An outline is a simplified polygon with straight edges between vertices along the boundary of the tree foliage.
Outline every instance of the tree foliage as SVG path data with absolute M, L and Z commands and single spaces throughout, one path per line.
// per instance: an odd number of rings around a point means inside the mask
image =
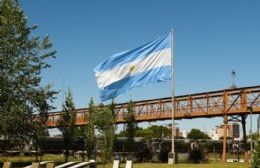
M 135 133 L 137 128 L 137 124 L 134 113 L 134 105 L 133 101 L 130 101 L 127 106 L 127 111 L 128 112 L 124 113 L 124 118 L 126 126 L 126 130 L 127 142 L 126 147 L 127 145 L 128 150 L 131 149 L 132 143 L 133 145 Z
M 36 161 L 38 161 L 38 155 L 41 150 L 42 146 L 40 145 L 42 145 L 41 141 L 48 136 L 48 130 L 46 123 L 48 119 L 48 111 L 52 109 L 53 108 L 49 106 L 44 97 L 45 95 L 44 91 L 40 93 L 42 97 L 38 100 L 39 104 L 39 113 L 37 119 L 34 119 L 32 122 L 33 127 L 32 132 L 33 145 L 35 150 L 36 150 Z
M 116 102 L 115 104 L 114 100 L 112 100 L 111 104 L 108 105 L 108 107 L 112 114 L 114 121 L 116 121 L 117 115 L 115 108 L 116 110 Z M 113 143 L 112 149 L 114 149 L 114 146 L 116 142 L 117 136 L 116 132 L 117 128 L 117 124 L 115 122 L 114 127 L 113 137 L 113 141 L 112 145 Z
M 253 134 L 252 132 L 252 138 L 255 142 L 256 141 L 260 140 L 260 134 L 258 132 L 254 132 Z M 251 139 L 251 135 L 247 135 L 247 138 L 250 139 Z
M 59 121 L 58 122 L 58 129 L 61 131 L 63 139 L 63 142 L 65 153 L 64 152 L 65 158 L 65 162 L 69 161 L 68 160 L 69 155 L 69 151 L 71 147 L 74 136 L 75 130 L 75 120 L 76 114 L 75 107 L 73 101 L 71 90 L 70 89 L 66 95 L 65 101 L 62 106 L 62 110 L 63 112 Z
M 259 140 L 257 141 L 258 143 L 256 147 L 256 151 L 255 149 L 254 156 L 252 166 L 252 168 L 259 168 L 260 166 L 260 141 Z
M 206 134 L 198 129 L 193 129 L 187 134 L 187 138 L 196 140 L 201 139 L 210 139 L 210 137 Z
M 90 159 L 91 155 L 91 152 L 93 152 L 95 145 L 96 137 L 95 139 L 95 134 L 94 129 L 95 131 L 95 126 L 97 115 L 97 109 L 92 98 L 91 99 L 89 103 L 88 109 L 88 113 L 85 114 L 87 118 L 88 123 L 85 127 L 85 130 L 83 135 L 84 139 L 85 149 L 87 152 L 88 159 Z
M 101 150 L 101 158 L 103 165 L 107 162 L 110 162 L 112 158 L 113 143 L 114 139 L 115 125 L 114 127 L 115 122 L 114 117 L 112 113 L 108 107 L 101 107 L 104 105 L 101 105 L 100 110 L 98 113 L 98 120 L 96 121 L 96 125 L 98 130 L 100 134 L 100 139 L 102 143 L 100 144 Z
M 194 163 L 199 163 L 206 160 L 205 154 L 205 150 L 202 145 L 202 144 L 197 143 L 199 142 L 192 142 L 191 145 L 191 149 L 189 150 L 188 159 Z
M 147 128 L 139 128 L 138 126 L 136 127 L 135 136 L 138 137 L 144 137 L 145 139 L 156 138 L 160 138 L 169 137 L 171 134 L 171 130 L 170 130 L 163 126 L 153 125 Z M 126 131 L 121 131 L 119 135 L 119 136 L 123 137 L 121 136 L 126 136 Z
M 40 84 L 41 82 L 41 71 L 51 66 L 46 62 L 50 58 L 54 58 L 56 52 L 52 48 L 52 44 L 47 36 L 43 38 L 33 35 L 32 32 L 37 29 L 37 25 L 29 26 L 27 19 L 17 1 L 15 0 L 1 0 L 0 3 L 0 127 L 1 133 L 5 138 L 10 140 L 22 150 L 25 142 L 29 142 L 32 136 L 36 135 L 35 130 L 36 129 L 32 114 L 39 112 L 43 113 L 53 108 L 49 104 L 54 98 L 56 92 L 52 90 L 50 85 L 42 87 Z
M 151 137 L 149 138 L 162 138 L 167 137 L 172 134 L 171 133 L 170 130 L 163 126 L 153 125 L 145 129 L 138 129 L 136 132 L 136 136 L 138 136 L 147 138 Z

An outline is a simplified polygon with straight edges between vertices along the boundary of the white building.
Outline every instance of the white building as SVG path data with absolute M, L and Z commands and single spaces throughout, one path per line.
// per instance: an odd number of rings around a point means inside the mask
M 209 133 L 209 137 L 213 140 L 219 140 L 219 138 L 220 138 L 216 128 L 212 129 L 211 129 Z
M 182 137 L 187 138 L 187 132 L 186 131 L 182 131 Z

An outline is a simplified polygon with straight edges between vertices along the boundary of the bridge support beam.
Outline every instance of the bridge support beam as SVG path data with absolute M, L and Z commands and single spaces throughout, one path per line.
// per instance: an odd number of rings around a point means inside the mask
M 222 158 L 222 163 L 224 163 L 225 165 L 226 161 L 226 152 L 227 138 L 227 129 L 228 117 L 225 113 L 224 117 L 224 121 L 223 136 L 223 143 Z
M 246 115 L 242 115 L 241 118 L 242 127 L 243 133 L 243 142 L 244 146 L 243 144 L 244 148 L 244 158 L 245 162 L 248 162 L 249 158 L 248 157 L 248 151 L 247 142 L 246 127 Z
M 227 130 L 228 118 L 227 113 L 229 109 L 227 108 L 229 108 L 228 105 L 228 94 L 225 90 L 224 92 L 223 98 L 224 102 L 223 101 L 224 109 L 224 126 L 223 130 L 224 128 L 223 133 L 223 148 L 222 153 L 223 151 L 222 156 L 222 163 L 224 163 L 225 165 L 226 161 L 226 154 L 227 138 Z

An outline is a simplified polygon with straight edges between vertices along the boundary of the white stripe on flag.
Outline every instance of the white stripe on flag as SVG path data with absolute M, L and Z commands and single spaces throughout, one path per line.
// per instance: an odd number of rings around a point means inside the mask
M 134 61 L 123 65 L 119 67 L 116 67 L 112 69 L 104 71 L 96 72 L 97 83 L 99 88 L 103 88 L 126 77 L 133 76 L 136 74 L 140 73 L 156 68 L 164 66 L 168 66 L 171 65 L 171 53 L 170 48 L 166 48 L 164 49 L 150 54 L 143 59 L 134 60 Z

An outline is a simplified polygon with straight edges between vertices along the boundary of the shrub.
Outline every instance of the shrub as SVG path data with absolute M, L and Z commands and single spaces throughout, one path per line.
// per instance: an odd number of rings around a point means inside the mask
M 191 145 L 191 149 L 189 151 L 188 159 L 194 163 L 199 163 L 205 160 L 205 151 L 203 147 L 196 142 L 193 142 Z
M 152 158 L 153 154 L 151 150 L 151 148 L 150 150 L 147 146 L 145 149 L 144 147 L 141 151 L 136 154 L 136 157 L 138 161 L 145 162 L 150 161 Z
M 169 141 L 162 141 L 160 145 L 160 147 L 159 160 L 162 162 L 167 162 L 168 160 L 168 154 L 171 150 L 171 142 Z
M 260 168 L 260 141 L 258 141 L 258 143 L 256 147 L 256 151 L 254 152 L 254 156 L 252 164 L 252 168 Z

